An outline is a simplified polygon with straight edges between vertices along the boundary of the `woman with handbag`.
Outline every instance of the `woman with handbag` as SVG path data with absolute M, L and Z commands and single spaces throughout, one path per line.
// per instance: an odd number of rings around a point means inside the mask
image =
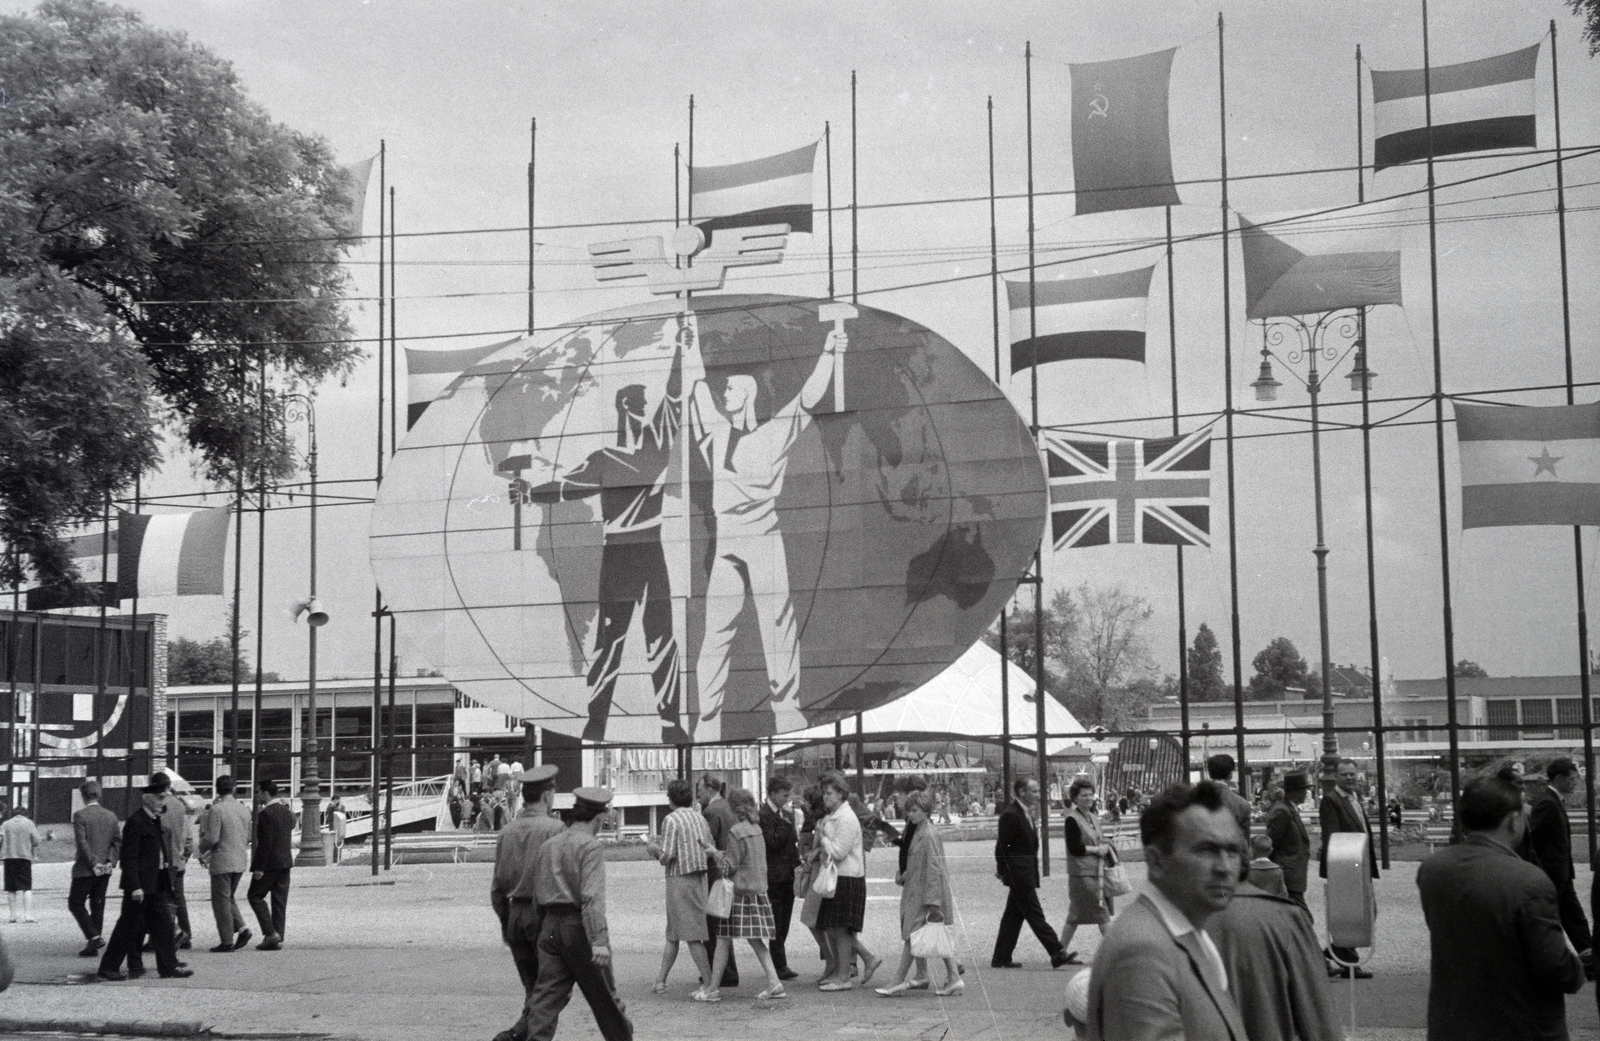
M 796 869 L 795 892 L 801 901 L 800 920 L 808 929 L 818 945 L 819 957 L 824 963 L 824 971 L 818 982 L 827 980 L 836 974 L 832 950 L 825 935 L 817 926 L 817 918 L 823 898 L 813 887 L 823 853 L 815 828 L 827 814 L 819 785 L 808 786 L 803 795 L 805 817 L 799 831 L 800 866 Z
M 667 979 L 678 955 L 680 944 L 687 944 L 702 981 L 714 978 L 710 974 L 710 957 L 707 950 L 707 856 L 716 846 L 699 808 L 693 808 L 693 791 L 688 781 L 676 777 L 666 785 L 668 799 L 673 808 L 663 823 L 660 842 L 650 841 L 645 849 L 662 864 L 665 871 L 666 933 L 660 970 L 652 988 L 655 994 L 664 994 L 668 988 Z
M 826 991 L 851 990 L 856 984 L 849 974 L 855 955 L 860 952 L 864 966 L 860 981 L 864 987 L 883 961 L 856 941 L 855 936 L 863 927 L 866 902 L 865 861 L 861 824 L 849 802 L 850 790 L 846 778 L 839 771 L 827 771 L 822 778 L 824 805 L 829 812 L 818 825 L 817 834 L 824 855 L 813 887 L 824 897 L 818 911 L 817 928 L 825 934 L 834 956 L 834 975 L 823 980 L 819 989 Z
M 909 974 L 915 964 L 922 982 L 929 980 L 928 957 L 943 959 L 946 971 L 945 985 L 934 992 L 941 996 L 955 996 L 965 991 L 955 957 L 954 942 L 948 922 L 954 907 L 941 837 L 928 818 L 934 803 L 925 790 L 909 794 L 905 805 L 908 824 L 912 832 L 905 868 L 898 880 L 902 885 L 900 916 L 904 944 L 896 982 L 876 990 L 882 996 L 893 997 L 915 988 L 919 980 Z
M 706 985 L 694 994 L 695 1001 L 721 1002 L 718 984 L 730 958 L 733 940 L 741 937 L 748 940 L 767 978 L 768 986 L 754 996 L 759 1000 L 787 998 L 766 944 L 775 936 L 775 921 L 767 890 L 768 881 L 765 840 L 759 824 L 759 809 L 753 794 L 748 789 L 736 788 L 727 793 L 727 801 L 738 821 L 730 831 L 732 839 L 728 850 L 719 857 L 722 876 L 714 885 L 708 912 L 718 919 L 715 958 Z M 722 888 L 726 907 L 717 906 L 717 886 Z
M 1096 792 L 1093 782 L 1086 778 L 1078 778 L 1069 786 L 1068 799 L 1072 807 L 1065 817 L 1065 831 L 1067 850 L 1069 912 L 1060 934 L 1063 948 L 1068 949 L 1079 925 L 1096 924 L 1104 936 L 1111 916 L 1104 893 L 1103 871 L 1108 856 L 1115 856 L 1112 847 L 1102 836 L 1099 822 L 1093 812 Z M 1068 950 L 1068 963 L 1080 962 L 1077 955 Z

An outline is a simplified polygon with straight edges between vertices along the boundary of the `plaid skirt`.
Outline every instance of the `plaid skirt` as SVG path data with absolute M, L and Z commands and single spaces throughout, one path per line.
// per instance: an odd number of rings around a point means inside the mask
M 717 937 L 771 940 L 775 934 L 775 920 L 767 893 L 753 892 L 742 892 L 736 890 L 729 917 L 717 920 Z
M 859 932 L 863 926 L 867 894 L 865 877 L 853 877 L 840 875 L 838 879 L 834 897 L 824 899 L 819 909 L 816 928 L 823 930 L 833 928 Z

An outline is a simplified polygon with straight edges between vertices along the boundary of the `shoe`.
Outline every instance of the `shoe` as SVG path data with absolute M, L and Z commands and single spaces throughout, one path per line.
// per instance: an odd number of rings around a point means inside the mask
M 767 988 L 757 993 L 754 997 L 758 1000 L 771 1000 L 788 998 L 785 988 L 780 984 Z
M 180 931 L 177 938 L 176 945 L 176 949 L 183 950 L 188 950 L 192 948 L 192 938 L 189 932 L 185 931 Z
M 1352 978 L 1352 972 L 1354 979 L 1369 979 L 1373 978 L 1372 972 L 1358 966 L 1354 967 L 1340 965 L 1329 967 L 1329 979 L 1343 979 Z
M 97 971 L 96 978 L 103 981 L 114 982 L 124 981 L 129 978 L 126 973 L 116 970 L 110 970 L 102 969 Z
M 938 996 L 958 996 L 965 992 L 965 982 L 958 977 L 955 981 L 942 988 L 933 991 Z
M 142 967 L 136 968 L 130 967 L 126 973 L 127 978 L 131 980 L 141 978 L 146 975 L 148 970 Z
M 97 955 L 102 945 L 91 941 L 79 953 L 79 957 L 92 957 Z
M 912 978 L 905 981 L 908 990 L 928 990 L 931 985 L 931 978 Z
M 1058 951 L 1050 955 L 1050 963 L 1052 970 L 1061 967 L 1070 963 L 1071 957 L 1067 952 L 1062 951 Z
M 652 986 L 652 993 L 657 994 L 662 994 L 667 992 L 669 986 L 663 981 L 656 981 Z
M 912 989 L 912 982 L 904 980 L 892 985 L 876 988 L 876 993 L 884 997 L 894 997 L 904 993 Z
M 778 971 L 778 976 L 781 981 L 786 981 L 794 979 L 798 977 L 799 973 L 790 968 L 786 967 Z
M 697 990 L 692 996 L 694 1001 L 708 1003 L 719 1003 L 723 1000 L 720 994 L 717 990 Z
M 965 965 L 958 961 L 957 965 L 958 969 L 958 975 L 964 976 L 966 971 Z
M 232 950 L 236 951 L 245 947 L 252 938 L 253 934 L 249 928 L 245 928 L 240 930 L 236 936 L 232 945 Z
M 1000 969 L 1005 969 L 1022 968 L 1022 963 L 1012 960 L 1002 962 L 994 961 L 991 962 L 991 968 Z
M 188 978 L 194 976 L 194 971 L 185 967 L 178 967 L 169 971 L 165 971 L 160 973 L 161 978 Z
M 872 961 L 865 969 L 859 980 L 860 986 L 866 986 L 870 980 L 883 963 L 883 959 L 880 957 Z
M 821 984 L 819 990 L 826 992 L 834 992 L 852 990 L 857 986 L 853 980 L 839 980 L 835 979 Z
M 26 923 L 36 923 L 39 921 L 36 917 L 29 915 L 22 920 Z
M 265 951 L 277 951 L 282 950 L 282 942 L 276 936 L 265 938 L 255 949 Z
M 209 949 L 210 953 L 231 953 L 236 949 L 233 944 L 229 943 L 220 944 Z

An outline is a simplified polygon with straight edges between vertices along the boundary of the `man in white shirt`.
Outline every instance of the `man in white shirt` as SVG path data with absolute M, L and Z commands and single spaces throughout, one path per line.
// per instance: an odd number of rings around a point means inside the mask
M 1193 786 L 1175 785 L 1152 801 L 1139 819 L 1150 885 L 1110 926 L 1092 968 L 1088 1014 L 1089 1037 L 1098 1041 L 1131 1041 L 1181 1037 L 1189 1041 L 1248 1041 L 1242 1019 L 1231 994 L 1221 953 L 1202 929 L 1209 918 L 1227 907 L 1235 892 L 1245 857 L 1244 839 L 1220 786 L 1209 780 Z

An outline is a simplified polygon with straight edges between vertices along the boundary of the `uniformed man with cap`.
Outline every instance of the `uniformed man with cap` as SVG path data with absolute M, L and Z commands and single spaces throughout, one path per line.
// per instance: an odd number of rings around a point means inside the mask
M 524 1008 L 516 1024 L 496 1037 L 495 1041 L 527 1041 L 527 1005 L 537 978 L 538 960 L 539 914 L 534 899 L 534 856 L 546 840 L 562 832 L 566 826 L 551 813 L 558 766 L 545 765 L 517 774 L 514 780 L 521 785 L 524 806 L 518 816 L 503 829 L 498 839 L 490 899 L 502 927 L 502 937 L 510 949 L 524 989 Z
M 614 985 L 605 908 L 605 870 L 602 848 L 595 835 L 601 817 L 607 812 L 613 794 L 606 788 L 579 788 L 574 791 L 575 805 L 563 814 L 568 822 L 566 830 L 543 843 L 535 857 L 534 888 L 542 919 L 539 934 L 538 977 L 527 1006 L 527 1041 L 549 1041 L 554 1035 L 560 1013 L 569 1000 L 574 983 L 582 989 L 605 1041 L 632 1041 L 633 1029 Z

